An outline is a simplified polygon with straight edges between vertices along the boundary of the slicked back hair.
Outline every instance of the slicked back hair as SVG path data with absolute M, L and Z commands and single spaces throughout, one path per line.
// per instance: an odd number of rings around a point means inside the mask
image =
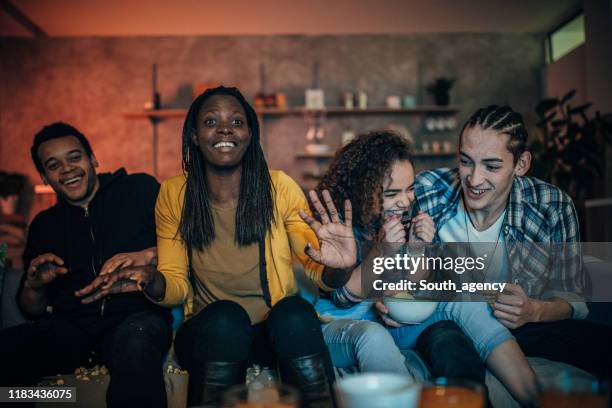
M 182 135 L 182 167 L 186 177 L 185 198 L 179 229 L 179 233 L 186 246 L 200 251 L 211 245 L 215 238 L 215 229 L 206 177 L 205 159 L 199 147 L 192 141 L 192 136 L 197 130 L 197 118 L 201 107 L 208 98 L 217 95 L 228 95 L 234 97 L 244 109 L 251 138 L 250 143 L 243 156 L 238 204 L 235 219 L 235 242 L 241 246 L 253 244 L 263 239 L 274 221 L 273 186 L 269 171 L 260 142 L 258 118 L 254 110 L 237 88 L 220 86 L 216 88 L 209 89 L 195 99 L 189 109 L 184 123 Z
M 466 129 L 478 126 L 485 130 L 492 130 L 502 134 L 506 134 L 510 137 L 507 146 L 508 150 L 512 153 L 514 162 L 516 164 L 521 155 L 526 149 L 528 134 L 521 114 L 517 113 L 509 106 L 491 105 L 478 110 L 467 120 L 462 129 L 460 135 L 460 139 Z

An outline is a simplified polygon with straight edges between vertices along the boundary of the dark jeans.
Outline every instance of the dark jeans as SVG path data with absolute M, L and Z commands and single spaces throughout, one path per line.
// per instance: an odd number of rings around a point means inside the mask
M 171 317 L 169 311 L 162 309 L 123 315 L 70 318 L 57 316 L 0 330 L 0 359 L 2 366 L 0 373 L 0 386 L 35 385 L 43 376 L 72 372 L 80 366 L 91 366 L 97 362 L 106 364 L 111 374 L 111 379 L 107 394 L 107 406 L 112 407 L 141 406 L 156 407 L 167 407 L 167 401 L 162 370 L 162 366 L 172 340 Z
M 458 325 L 451 321 L 442 321 L 434 324 L 425 329 L 418 339 L 416 349 L 430 369 L 432 378 L 445 377 L 468 379 L 485 385 L 486 368 L 471 340 L 466 336 Z
M 526 356 L 531 357 L 541 357 L 570 364 L 589 372 L 598 377 L 608 380 L 612 379 L 612 327 L 575 319 L 568 319 L 555 322 L 543 323 L 531 323 L 511 331 Z
M 322 334 L 319 320 L 311 304 L 298 296 L 292 296 L 279 301 L 271 310 L 266 321 L 252 326 L 249 317 L 245 310 L 235 302 L 224 300 L 212 303 L 196 315 L 188 320 L 178 329 L 175 341 L 175 351 L 181 367 L 187 369 L 196 379 L 205 374 L 201 372 L 204 362 L 245 362 L 249 365 L 255 363 L 265 366 L 274 367 L 276 359 L 295 358 L 323 352 L 327 350 Z
M 607 380 L 611 380 L 612 366 L 612 327 L 575 319 L 568 319 L 560 321 L 547 323 L 531 323 L 511 331 L 526 356 L 531 357 L 540 357 L 573 365 Z M 429 327 L 420 336 L 417 343 L 417 349 L 426 363 L 430 366 L 432 377 L 444 376 L 466 378 L 484 383 L 485 367 L 470 340 L 454 322 L 443 321 Z

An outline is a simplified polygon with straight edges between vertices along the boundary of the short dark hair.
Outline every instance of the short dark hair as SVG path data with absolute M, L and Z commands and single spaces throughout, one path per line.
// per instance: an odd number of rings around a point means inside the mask
M 63 122 L 56 122 L 42 128 L 39 132 L 35 134 L 33 144 L 31 148 L 31 157 L 37 169 L 40 173 L 44 173 L 44 167 L 38 155 L 38 149 L 42 143 L 54 139 L 69 136 L 73 136 L 77 138 L 84 148 L 87 155 L 91 157 L 93 151 L 88 140 L 81 132 L 71 125 Z
M 465 129 L 479 126 L 486 130 L 493 130 L 500 133 L 509 135 L 510 138 L 507 145 L 508 150 L 512 153 L 515 165 L 522 153 L 526 151 L 528 135 L 522 116 L 516 112 L 509 106 L 491 105 L 477 110 L 467 121 L 461 130 L 460 137 L 461 138 Z

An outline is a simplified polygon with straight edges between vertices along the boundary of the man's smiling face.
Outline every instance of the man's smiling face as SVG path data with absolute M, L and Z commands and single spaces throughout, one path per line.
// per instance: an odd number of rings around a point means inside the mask
M 508 148 L 509 135 L 497 132 L 489 129 L 485 130 L 479 126 L 466 128 L 461 136 L 459 151 L 459 172 L 465 203 L 470 210 L 491 210 L 505 205 L 509 195 L 517 168 L 515 164 L 513 155 Z
M 38 148 L 38 156 L 45 171 L 41 175 L 44 181 L 51 186 L 57 194 L 73 205 L 86 205 L 91 199 L 97 190 L 99 183 L 95 168 L 98 164 L 94 156 L 88 155 L 79 140 L 74 136 L 65 136 L 43 142 Z

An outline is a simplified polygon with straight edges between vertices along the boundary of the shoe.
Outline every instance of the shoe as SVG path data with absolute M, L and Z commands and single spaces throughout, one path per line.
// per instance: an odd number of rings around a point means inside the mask
M 244 362 L 205 362 L 202 379 L 197 375 L 190 376 L 189 385 L 188 406 L 199 405 L 221 406 L 221 396 L 229 387 L 239 384 L 244 384 L 246 375 L 246 366 Z
M 279 372 L 282 382 L 294 386 L 299 390 L 302 402 L 301 406 L 305 408 L 327 408 L 335 406 L 332 388 L 332 384 L 335 377 L 328 350 L 316 354 L 290 359 L 279 359 Z

